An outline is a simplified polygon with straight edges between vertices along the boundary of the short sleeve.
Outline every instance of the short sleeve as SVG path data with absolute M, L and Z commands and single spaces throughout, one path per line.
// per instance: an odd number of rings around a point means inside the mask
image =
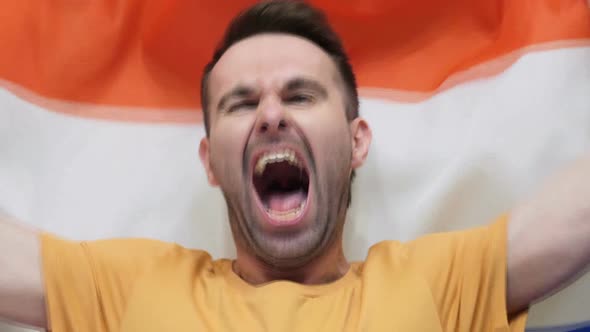
M 504 331 L 508 332 L 525 331 L 527 311 L 509 318 L 506 310 L 507 248 L 507 217 L 503 217 L 488 225 L 464 231 L 428 235 L 404 245 L 408 264 L 423 275 L 429 285 L 445 331 Z
M 98 331 L 112 331 L 116 330 L 125 307 L 126 300 L 132 289 L 134 281 L 153 264 L 154 260 L 172 249 L 174 245 L 152 240 L 128 239 L 85 242 L 75 242 L 62 239 L 44 232 L 40 237 L 43 274 L 46 297 L 48 324 L 51 331 L 59 332 Z

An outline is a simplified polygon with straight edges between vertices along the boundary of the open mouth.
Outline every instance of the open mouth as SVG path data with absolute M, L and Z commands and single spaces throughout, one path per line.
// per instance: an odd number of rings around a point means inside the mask
M 297 222 L 303 214 L 307 203 L 309 188 L 309 175 L 307 169 L 294 151 L 287 149 L 278 151 L 266 152 L 259 157 L 255 164 L 253 178 L 253 184 L 259 200 L 271 222 L 275 224 L 292 224 Z

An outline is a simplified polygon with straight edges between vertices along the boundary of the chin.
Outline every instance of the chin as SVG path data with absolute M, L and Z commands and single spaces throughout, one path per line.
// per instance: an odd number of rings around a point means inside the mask
M 317 218 L 315 213 L 310 213 L 309 218 L 306 218 L 299 223 L 297 227 L 292 227 L 278 231 L 274 230 L 270 232 L 264 225 L 269 221 L 259 218 L 250 219 L 254 224 L 248 225 L 251 242 L 249 246 L 256 257 L 268 265 L 279 268 L 297 268 L 308 264 L 316 258 L 326 251 L 335 232 L 335 225 L 328 225 L 328 218 Z

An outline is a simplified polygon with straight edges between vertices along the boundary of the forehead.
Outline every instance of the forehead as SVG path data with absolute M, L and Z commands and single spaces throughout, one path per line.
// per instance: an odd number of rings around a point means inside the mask
M 338 76 L 335 65 L 329 55 L 312 42 L 300 37 L 284 34 L 260 34 L 243 40 L 235 44 L 227 50 L 217 63 L 211 72 L 209 90 L 210 96 L 213 102 L 224 92 L 238 84 L 249 85 L 262 89 L 279 87 L 293 77 L 305 77 L 314 79 L 328 86 L 335 83 Z

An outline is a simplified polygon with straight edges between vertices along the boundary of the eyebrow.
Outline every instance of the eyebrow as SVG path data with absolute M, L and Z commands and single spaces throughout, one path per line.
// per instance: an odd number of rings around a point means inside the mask
M 288 92 L 301 89 L 308 89 L 313 90 L 319 93 L 321 97 L 325 98 L 328 94 L 327 89 L 320 83 L 316 80 L 302 77 L 296 77 L 287 81 L 287 82 L 282 90 L 285 92 Z M 227 103 L 231 98 L 242 98 L 250 96 L 256 93 L 255 89 L 251 87 L 243 85 L 238 85 L 223 95 L 220 99 L 217 106 L 217 110 L 223 109 Z
M 289 92 L 290 91 L 302 89 L 308 89 L 313 90 L 319 93 L 323 98 L 327 97 L 328 93 L 326 88 L 319 82 L 313 79 L 306 78 L 300 77 L 296 77 L 289 80 L 284 86 L 283 91 Z
M 219 110 L 223 108 L 228 101 L 232 98 L 236 98 L 245 97 L 253 95 L 256 91 L 252 88 L 244 85 L 238 85 L 222 96 L 217 106 L 217 110 Z

